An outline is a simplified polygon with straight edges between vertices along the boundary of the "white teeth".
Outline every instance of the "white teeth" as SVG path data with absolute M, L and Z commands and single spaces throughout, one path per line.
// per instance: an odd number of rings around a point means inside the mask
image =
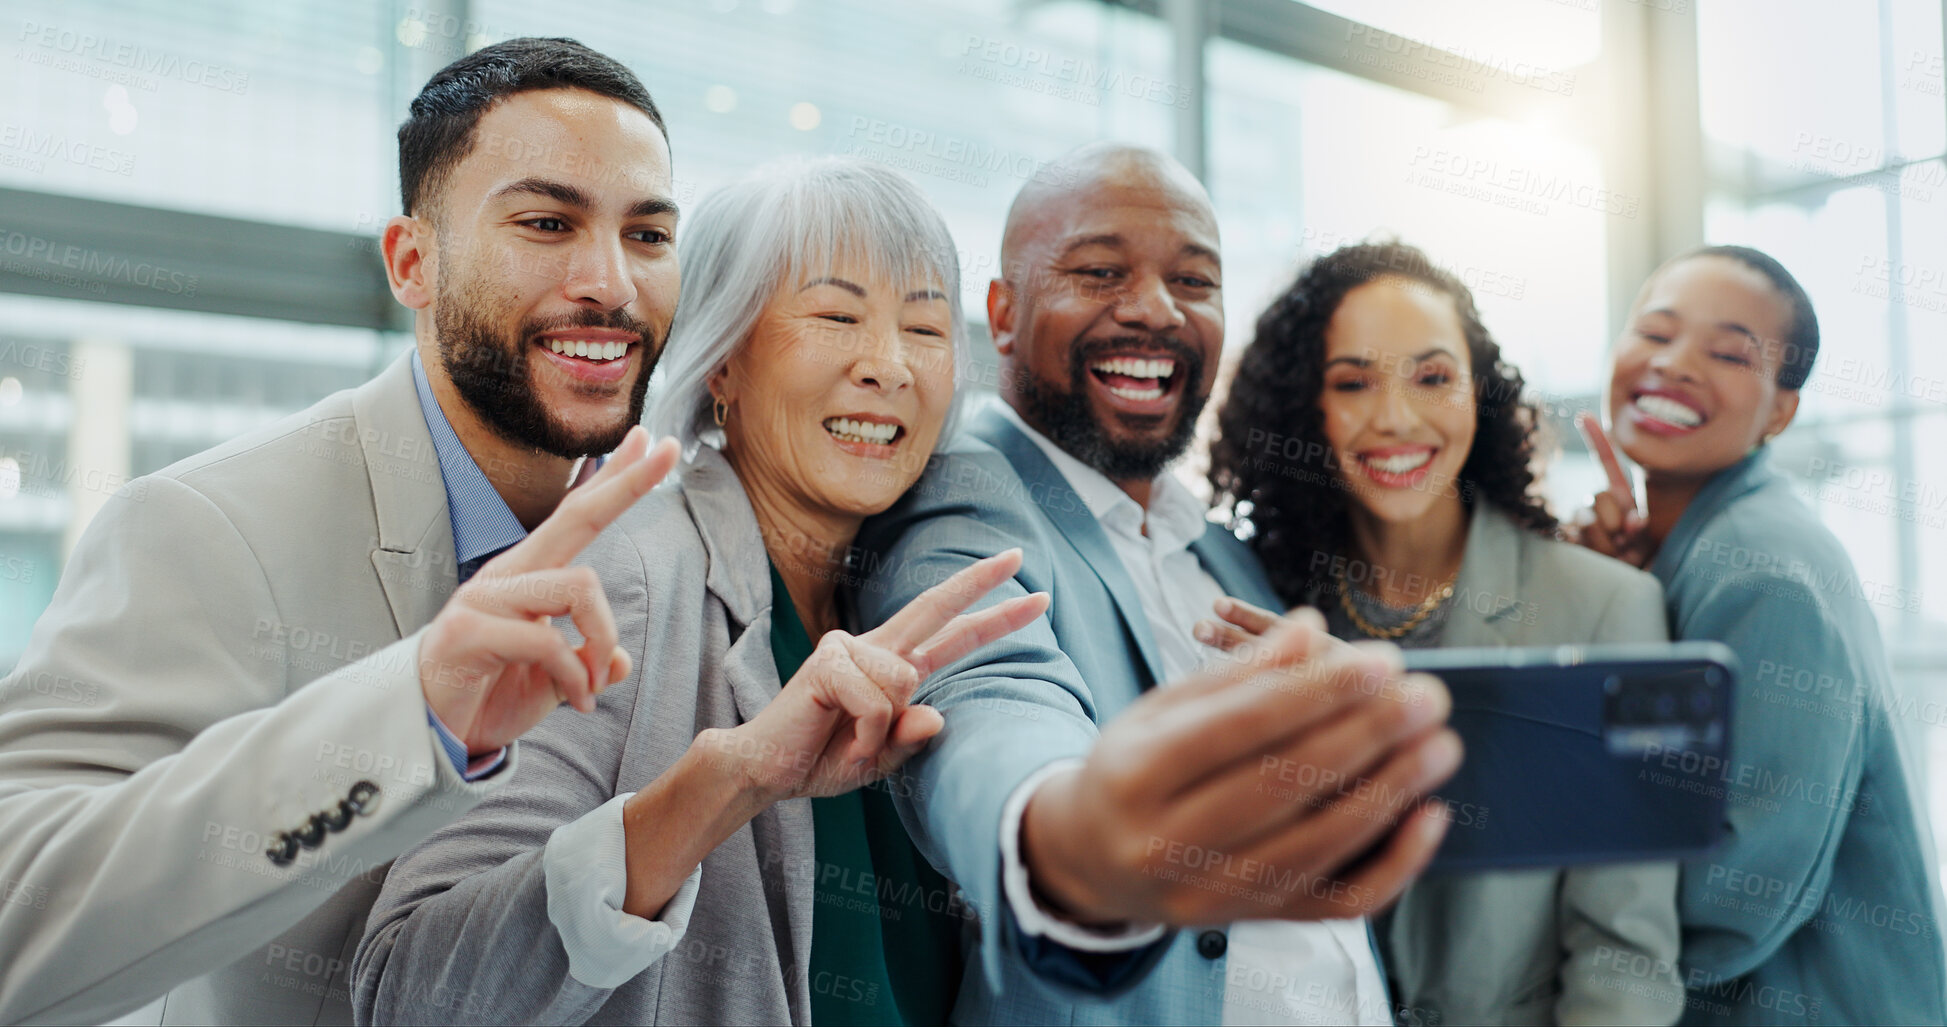
M 1151 359 L 1147 360 L 1128 357 L 1116 357 L 1091 364 L 1093 370 L 1106 374 L 1113 374 L 1142 379 L 1166 379 L 1174 373 L 1175 363 L 1173 359 Z
M 595 361 L 603 361 L 616 359 L 626 354 L 629 343 L 617 341 L 603 342 L 592 342 L 581 340 L 548 339 L 547 344 L 551 351 L 561 355 L 578 357 Z
M 900 428 L 897 424 L 872 422 L 840 417 L 827 419 L 823 423 L 826 430 L 836 437 L 844 441 L 881 445 L 890 444 Z
M 1109 390 L 1112 394 L 1127 399 L 1141 401 L 1159 399 L 1163 394 L 1162 388 L 1135 389 L 1111 386 Z
M 1703 417 L 1696 411 L 1683 403 L 1667 397 L 1656 395 L 1646 395 L 1635 398 L 1634 405 L 1645 415 L 1670 424 L 1685 428 L 1694 427 L 1702 423 Z
M 1433 453 L 1425 450 L 1412 453 L 1400 454 L 1385 458 L 1367 457 L 1360 458 L 1367 465 L 1387 474 L 1404 474 L 1423 466 L 1431 460 Z

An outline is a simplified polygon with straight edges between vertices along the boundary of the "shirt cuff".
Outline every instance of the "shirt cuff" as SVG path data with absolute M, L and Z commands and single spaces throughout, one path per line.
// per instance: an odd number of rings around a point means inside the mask
M 1105 930 L 1075 924 L 1042 907 L 1034 897 L 1026 867 L 1019 855 L 1019 837 L 1021 822 L 1032 793 L 1048 778 L 1082 764 L 1081 759 L 1063 759 L 1050 763 L 1029 776 L 1010 795 L 1001 811 L 1001 844 L 1004 897 L 1019 929 L 1029 936 L 1044 938 L 1058 945 L 1081 952 L 1112 953 L 1133 951 L 1154 943 L 1166 934 L 1165 925 L 1133 924 Z
M 627 856 L 622 807 L 632 795 L 624 794 L 554 831 L 545 847 L 543 861 L 546 880 L 548 914 L 568 955 L 570 976 L 586 986 L 605 990 L 621 986 L 675 948 L 685 933 L 700 886 L 701 864 L 692 871 L 655 920 L 638 917 L 622 911 L 627 885 Z
M 469 759 L 465 745 L 437 716 L 428 705 L 427 710 L 428 722 L 435 732 L 440 745 L 459 775 L 467 782 L 475 781 L 494 773 L 504 763 L 507 753 L 506 748 Z

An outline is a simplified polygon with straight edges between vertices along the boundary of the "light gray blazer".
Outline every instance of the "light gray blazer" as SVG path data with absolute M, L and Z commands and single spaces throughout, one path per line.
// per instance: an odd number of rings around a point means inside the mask
M 18 667 L 0 683 L 0 1021 L 100 1022 L 167 993 L 165 1023 L 349 1023 L 348 962 L 388 859 L 471 806 L 494 785 L 463 783 L 430 730 L 417 674 L 417 635 L 454 588 L 456 569 L 444 487 L 406 360 L 401 359 L 363 387 L 331 396 L 310 409 L 129 484 L 108 501 L 84 533 Z M 375 803 L 288 868 L 270 863 L 264 839 L 336 808 L 360 780 L 380 786 Z
M 357 1017 L 361 1023 L 809 1023 L 808 975 L 814 884 L 813 823 L 809 799 L 788 800 L 771 806 L 706 856 L 686 931 L 675 949 L 614 990 L 590 987 L 572 977 L 562 940 L 549 916 L 544 849 L 553 830 L 646 785 L 673 765 L 703 729 L 733 727 L 754 717 L 781 689 L 770 642 L 772 592 L 766 550 L 747 497 L 726 461 L 712 448 L 702 445 L 677 484 L 659 487 L 623 515 L 583 553 L 580 561 L 598 568 L 634 673 L 603 692 L 592 715 L 560 709 L 523 737 L 521 774 L 468 814 L 395 861 L 355 960 Z
M 1683 990 L 1674 972 L 1679 946 L 1676 863 L 1651 863 L 1429 876 L 1412 886 L 1395 908 L 1387 938 L 1390 972 L 1403 1005 L 1421 1022 L 1488 1024 L 1673 1024 L 1682 1011 Z M 1654 577 L 1594 552 L 1522 529 L 1485 502 L 1476 506 L 1456 588 L 1456 601 L 1440 642 L 1444 647 L 1486 647 L 1667 641 L 1662 590 Z
M 931 584 L 979 559 L 1019 545 L 1025 551 L 1021 569 L 976 606 L 1045 589 L 1053 599 L 1039 620 L 937 671 L 916 693 L 916 700 L 936 706 L 946 719 L 942 733 L 907 765 L 911 784 L 894 794 L 901 816 L 922 852 L 963 889 L 982 920 L 978 950 L 971 955 L 952 1020 L 969 1024 L 1089 1024 L 1216 1023 L 1222 1020 L 1230 974 L 1223 926 L 1173 932 L 1147 948 L 1112 958 L 1087 958 L 1021 932 L 1006 904 L 1001 876 L 1000 832 L 1005 801 L 1027 776 L 1056 759 L 1086 756 L 1105 724 L 1161 679 L 1161 660 L 1135 588 L 1100 523 L 1037 444 L 997 411 L 983 410 L 934 459 L 913 489 L 887 512 L 866 522 L 858 540 L 872 574 L 856 594 L 862 625 L 881 624 Z M 1276 595 L 1248 548 L 1213 523 L 1190 549 L 1225 591 L 1257 606 L 1276 606 Z M 1257 1001 L 1276 1001 L 1244 984 L 1244 996 Z

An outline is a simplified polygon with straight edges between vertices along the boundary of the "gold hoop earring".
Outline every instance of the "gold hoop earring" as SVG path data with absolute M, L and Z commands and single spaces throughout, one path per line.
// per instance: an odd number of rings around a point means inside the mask
M 728 411 L 728 405 L 720 397 L 713 400 L 713 415 L 716 426 L 720 428 L 726 426 Z

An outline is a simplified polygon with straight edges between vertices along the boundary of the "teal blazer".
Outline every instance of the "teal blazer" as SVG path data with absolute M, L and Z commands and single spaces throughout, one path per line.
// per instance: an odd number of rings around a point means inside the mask
M 1683 866 L 1680 894 L 1687 1023 L 1947 1023 L 1947 953 L 1943 953 L 1940 890 L 1923 797 L 1922 753 L 1912 709 L 1894 688 L 1870 602 L 1901 598 L 1863 588 L 1839 542 L 1768 465 L 1762 450 L 1713 477 L 1680 518 L 1649 569 L 1664 584 L 1674 637 L 1723 641 L 1737 653 L 1742 672 L 1733 721 L 1730 764 L 1715 775 L 1728 794 L 1728 842 Z
M 866 580 L 854 591 L 863 628 L 881 623 L 929 586 L 978 559 L 1018 546 L 1025 552 L 1022 569 L 981 604 L 1040 590 L 1052 594 L 1052 607 L 1041 619 L 935 673 L 914 697 L 942 712 L 946 727 L 891 788 L 909 830 L 923 852 L 963 889 L 981 917 L 981 938 L 963 983 L 955 1023 L 1105 1024 L 1218 1023 L 1224 1009 L 1225 957 L 1199 954 L 1204 932 L 1180 931 L 1130 957 L 1084 958 L 1019 934 L 1003 899 L 999 842 L 1002 806 L 1032 772 L 1057 759 L 1086 756 L 1104 724 L 1160 679 L 1161 663 L 1135 588 L 1103 530 L 1078 495 L 1030 438 L 995 411 L 984 410 L 895 507 L 867 522 L 859 538 Z M 1259 606 L 1277 608 L 1276 596 L 1251 552 L 1231 534 L 1213 524 L 1191 549 L 1226 592 Z

